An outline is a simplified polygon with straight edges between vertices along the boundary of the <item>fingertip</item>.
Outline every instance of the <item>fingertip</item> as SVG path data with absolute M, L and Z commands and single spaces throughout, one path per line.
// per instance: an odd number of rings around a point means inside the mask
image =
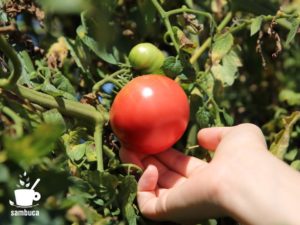
M 155 166 L 150 164 L 151 165 L 148 165 L 144 172 L 139 180 L 138 185 L 138 191 L 141 192 L 146 192 L 155 190 L 155 189 L 157 185 L 158 179 L 158 170 Z

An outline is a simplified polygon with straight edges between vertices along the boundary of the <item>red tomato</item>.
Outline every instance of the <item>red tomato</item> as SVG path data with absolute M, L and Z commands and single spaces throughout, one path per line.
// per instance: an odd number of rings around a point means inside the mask
M 184 132 L 187 126 L 189 118 L 189 103 L 186 95 L 180 86 L 176 82 L 169 78 L 161 75 L 144 75 L 135 78 L 122 88 L 115 98 L 110 111 L 110 122 L 114 132 L 121 142 L 122 146 L 128 150 L 150 154 L 154 154 L 168 149 L 177 141 L 178 141 Z

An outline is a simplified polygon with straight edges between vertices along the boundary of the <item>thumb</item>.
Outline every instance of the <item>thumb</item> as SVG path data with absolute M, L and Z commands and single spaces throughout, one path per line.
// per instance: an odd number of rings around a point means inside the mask
M 248 123 L 244 123 L 233 127 L 221 127 L 207 128 L 203 129 L 198 132 L 198 141 L 201 146 L 209 150 L 215 150 L 221 141 L 227 144 L 233 144 L 241 146 L 256 145 L 262 146 L 267 149 L 267 147 L 264 136 L 260 128 L 253 124 Z
M 231 127 L 213 127 L 211 128 L 206 128 L 202 129 L 199 131 L 197 136 L 199 145 L 206 149 L 211 150 L 215 150 L 224 136 L 228 132 L 233 128 Z

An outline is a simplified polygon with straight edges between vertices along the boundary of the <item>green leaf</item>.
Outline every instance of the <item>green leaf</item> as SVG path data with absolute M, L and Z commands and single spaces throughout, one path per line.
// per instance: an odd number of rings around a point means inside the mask
M 65 133 L 62 137 L 65 146 L 80 144 L 79 143 L 81 138 L 85 138 L 87 135 L 87 129 L 83 127 L 76 127 L 75 129 L 71 130 L 67 133 Z
M 290 161 L 291 161 L 295 160 L 298 154 L 298 149 L 293 149 L 291 150 L 284 155 L 284 159 Z
M 88 52 L 86 48 L 80 40 L 78 36 L 75 40 L 72 40 L 67 38 L 65 39 L 67 44 L 68 49 L 77 66 L 84 72 L 88 72 L 89 62 L 91 59 L 90 54 L 88 54 Z
M 262 24 L 263 18 L 263 16 L 259 16 L 255 18 L 254 18 L 251 24 L 250 32 L 250 36 L 252 36 L 257 33 L 260 29 Z
M 58 72 L 56 73 L 54 73 L 51 78 L 51 82 L 57 89 L 70 94 L 74 96 L 76 91 L 75 90 L 73 86 L 70 82 L 62 73 Z
M 88 36 L 88 33 L 86 28 L 82 25 L 81 25 L 77 28 L 77 32 L 78 36 L 86 46 L 90 48 L 98 57 L 107 62 L 111 64 L 117 64 L 117 61 L 114 56 L 113 53 L 109 53 L 106 46 L 102 44 L 95 41 L 92 37 Z
M 234 122 L 234 118 L 228 114 L 224 109 L 222 112 L 224 119 L 226 123 L 227 124 L 225 125 L 232 126 Z
M 75 96 L 69 93 L 58 89 L 52 84 L 51 84 L 49 80 L 45 80 L 45 82 L 41 85 L 41 89 L 42 91 L 55 97 L 64 97 L 64 98 L 76 101 L 77 99 L 74 97 Z
M 130 175 L 125 177 L 124 177 L 120 186 L 120 191 L 119 198 L 120 196 L 121 206 L 122 212 L 128 224 L 132 225 L 136 225 L 137 223 L 137 216 L 135 208 L 133 207 L 133 203 L 135 199 L 137 190 L 137 183 L 134 177 Z
M 97 156 L 94 143 L 92 142 L 85 142 L 87 143 L 86 148 L 86 157 L 88 162 L 93 162 L 97 161 Z
M 279 96 L 279 101 L 283 102 L 287 102 L 287 104 L 291 106 L 295 106 L 300 105 L 300 93 L 297 93 L 291 90 L 287 89 L 284 89 L 280 91 Z
M 223 57 L 222 61 L 222 65 L 220 64 L 214 64 L 211 69 L 212 73 L 217 80 L 221 81 L 221 82 L 224 87 L 227 86 L 231 86 L 234 82 L 234 81 L 237 77 L 238 71 L 238 67 L 242 66 L 242 64 L 238 56 L 234 50 L 233 50 Z
M 292 162 L 290 166 L 295 169 L 299 171 L 300 171 L 300 160 L 296 160 Z
M 290 116 L 284 118 L 283 120 L 284 124 L 284 128 L 278 133 L 276 134 L 274 142 L 271 144 L 270 149 L 271 153 L 272 153 L 276 156 L 281 159 L 283 159 L 285 154 L 286 154 L 289 143 L 291 133 L 293 129 L 293 127 L 298 120 L 300 120 L 300 111 L 295 111 L 297 112 L 293 112 Z
M 27 51 L 22 51 L 18 54 L 19 56 L 19 57 L 22 62 L 23 68 L 21 76 L 18 82 L 21 84 L 26 84 L 28 86 L 32 86 L 31 77 L 34 72 L 35 74 L 35 69 L 30 57 Z
M 176 76 L 181 74 L 183 70 L 183 67 L 180 60 L 177 57 L 171 56 L 169 57 L 167 57 L 164 61 L 164 65 L 163 63 L 162 69 L 166 75 L 172 78 L 175 78 Z
M 300 19 L 298 18 L 292 18 L 291 21 L 291 27 L 289 32 L 287 36 L 286 43 L 286 44 L 290 44 L 290 42 L 292 42 L 296 35 L 297 34 L 300 23 Z
M 33 133 L 18 139 L 14 139 L 7 137 L 4 139 L 4 143 L 5 149 L 7 153 L 8 158 L 20 164 L 21 166 L 26 167 L 30 165 L 34 164 L 40 161 L 40 158 L 46 155 L 54 150 L 54 146 L 57 140 L 61 137 L 62 131 L 61 127 L 53 124 L 41 124 L 35 129 Z
M 66 124 L 64 119 L 60 112 L 56 109 L 53 109 L 43 112 L 43 118 L 45 122 L 45 123 L 50 124 L 55 124 L 61 126 L 64 133 L 66 130 Z
M 82 143 L 82 144 L 71 146 L 68 148 L 67 149 L 67 154 L 71 160 L 76 161 L 78 161 L 82 159 L 86 152 L 86 145 L 87 145 L 86 143 Z
M 230 51 L 233 46 L 234 43 L 234 39 L 231 33 L 227 32 L 226 33 L 216 36 L 213 43 L 211 57 L 213 64 L 217 63 Z
M 199 107 L 199 108 L 196 114 L 196 120 L 200 127 L 200 128 L 204 128 L 209 126 L 210 125 L 211 117 L 211 113 L 204 107 Z

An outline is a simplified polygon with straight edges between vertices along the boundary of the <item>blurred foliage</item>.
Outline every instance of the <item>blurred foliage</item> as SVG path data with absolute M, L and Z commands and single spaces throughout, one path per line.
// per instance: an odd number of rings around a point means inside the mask
M 4 225 L 31 225 L 92 224 L 96 225 L 131 224 L 172 224 L 149 221 L 141 216 L 135 201 L 136 193 L 136 182 L 141 172 L 139 168 L 133 165 L 121 163 L 118 157 L 119 143 L 105 119 L 96 129 L 92 119 L 108 113 L 114 96 L 132 78 L 140 74 L 129 65 L 127 56 L 133 46 L 142 42 L 150 42 L 162 50 L 167 57 L 162 68 L 165 74 L 178 82 L 189 96 L 191 111 L 190 123 L 186 132 L 175 146 L 186 153 L 209 160 L 209 153 L 197 146 L 196 132 L 203 127 L 231 125 L 247 122 L 252 122 L 262 127 L 272 153 L 296 169 L 300 171 L 300 118 L 299 114 L 300 98 L 300 43 L 299 35 L 300 13 L 299 0 L 251 0 L 246 2 L 239 0 L 206 0 L 202 1 L 184 0 L 37 0 L 0 0 L 0 34 L 5 36 L 16 51 L 23 66 L 17 89 L 0 88 L 0 223 Z M 25 170 L 34 178 L 42 178 L 37 190 L 43 195 L 37 209 L 41 212 L 39 217 L 10 217 L 9 199 L 14 199 L 13 193 L 19 176 Z M 0 77 L 6 79 L 15 66 L 5 52 L 0 52 Z M 227 218 L 205 220 L 200 225 L 228 225 L 237 223 Z M 181 12 L 163 18 L 162 13 L 177 9 Z M 159 4 L 165 12 L 158 8 L 153 3 Z

